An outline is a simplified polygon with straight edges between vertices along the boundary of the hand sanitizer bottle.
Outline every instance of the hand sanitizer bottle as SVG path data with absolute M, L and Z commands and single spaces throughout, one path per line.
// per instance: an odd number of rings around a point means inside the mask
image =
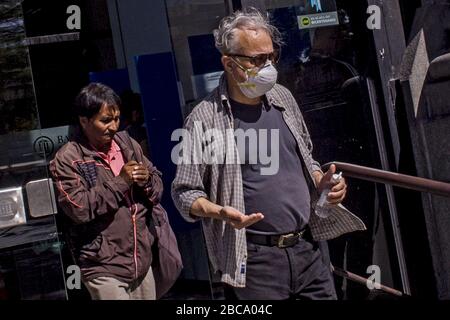
M 337 174 L 333 174 L 331 181 L 333 184 L 329 187 L 324 189 L 322 192 L 316 205 L 316 213 L 319 217 L 323 218 L 327 218 L 330 214 L 331 213 L 328 206 L 329 204 L 327 200 L 328 193 L 329 193 L 334 184 L 335 184 L 338 183 L 342 176 L 342 172 L 341 172 Z

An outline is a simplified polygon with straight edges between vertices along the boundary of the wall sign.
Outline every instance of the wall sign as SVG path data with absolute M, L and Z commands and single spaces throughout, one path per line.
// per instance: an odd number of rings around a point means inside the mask
M 338 25 L 339 23 L 336 4 L 335 0 L 305 0 L 305 3 L 303 13 L 297 17 L 299 29 L 306 29 L 329 26 Z

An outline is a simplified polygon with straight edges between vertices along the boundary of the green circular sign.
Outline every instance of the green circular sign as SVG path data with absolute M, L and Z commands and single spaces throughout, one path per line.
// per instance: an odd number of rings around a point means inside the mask
M 310 19 L 307 17 L 303 17 L 302 20 L 302 24 L 303 26 L 307 26 L 310 25 Z

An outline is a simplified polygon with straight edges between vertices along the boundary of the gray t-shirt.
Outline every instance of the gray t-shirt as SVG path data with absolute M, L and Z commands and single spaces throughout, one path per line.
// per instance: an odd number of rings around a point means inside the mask
M 245 210 L 247 214 L 258 212 L 264 213 L 265 218 L 246 229 L 274 233 L 286 233 L 303 229 L 309 221 L 310 211 L 310 193 L 305 178 L 302 163 L 297 144 L 293 135 L 283 119 L 282 111 L 262 103 L 258 106 L 246 105 L 230 100 L 231 108 L 233 113 L 235 130 L 240 129 L 245 131 L 249 129 L 257 131 L 258 143 L 249 143 L 249 139 L 245 139 L 245 145 L 241 148 L 236 134 L 236 141 L 238 145 L 239 153 L 242 163 L 241 167 L 243 183 Z M 268 175 L 261 174 L 261 168 L 276 167 L 278 164 L 278 170 Z M 279 144 L 279 159 L 272 154 L 272 149 L 276 152 L 275 142 Z M 277 132 L 272 129 L 278 129 L 279 139 L 275 139 Z M 267 152 L 263 146 L 267 146 Z M 271 163 L 266 159 L 272 159 Z

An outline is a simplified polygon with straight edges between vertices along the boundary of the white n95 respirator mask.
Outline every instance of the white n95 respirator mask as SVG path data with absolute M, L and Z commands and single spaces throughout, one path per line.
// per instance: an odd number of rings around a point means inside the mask
M 276 83 L 277 79 L 278 73 L 276 69 L 273 65 L 271 61 L 267 61 L 263 67 L 258 70 L 258 68 L 247 69 L 241 66 L 237 61 L 233 59 L 240 69 L 244 71 L 246 75 L 246 81 L 237 83 L 241 91 L 246 97 L 251 98 L 256 98 L 262 96 L 272 89 Z

